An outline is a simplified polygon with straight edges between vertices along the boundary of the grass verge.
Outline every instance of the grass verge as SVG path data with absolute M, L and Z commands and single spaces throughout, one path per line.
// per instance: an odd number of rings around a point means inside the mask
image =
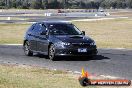
M 84 88 L 84 87 L 81 86 L 78 81 L 78 75 L 73 74 L 58 70 L 50 70 L 43 68 L 38 67 L 34 67 L 22 65 L 13 65 L 1 64 L 0 67 L 0 88 Z M 86 88 L 131 88 L 131 86 L 127 87 L 129 86 L 117 86 L 119 87 L 115 86 L 89 86 L 85 87 Z M 102 79 L 104 79 L 103 77 Z
M 132 48 L 132 24 L 131 26 L 132 22 L 132 19 L 115 19 L 113 20 L 105 20 L 99 21 L 83 22 L 72 22 L 75 24 L 81 29 L 87 32 L 86 33 L 86 34 L 93 38 L 96 42 L 98 47 L 101 48 Z
M 0 44 L 10 44 L 14 43 L 12 44 L 22 43 L 23 41 L 24 35 L 27 29 L 31 24 L 0 24 Z
M 7 65 L 0 65 L 0 88 L 83 88 L 79 83 L 76 77 L 75 76 L 65 72 L 59 71 L 55 70 L 57 71 L 48 70 L 43 68 L 35 67 L 23 66 Z M 86 87 L 89 88 L 96 88 L 94 87 Z

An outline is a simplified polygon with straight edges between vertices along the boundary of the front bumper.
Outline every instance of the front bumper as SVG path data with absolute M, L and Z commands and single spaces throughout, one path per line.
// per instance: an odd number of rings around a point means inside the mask
M 90 56 L 97 55 L 98 52 L 96 48 L 92 49 L 88 49 L 87 47 L 87 52 L 78 52 L 78 48 L 65 48 L 63 49 L 56 49 L 56 51 L 55 55 L 58 56 Z

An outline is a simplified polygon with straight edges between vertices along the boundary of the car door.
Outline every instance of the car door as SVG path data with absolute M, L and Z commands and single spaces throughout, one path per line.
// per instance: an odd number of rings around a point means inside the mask
M 48 35 L 46 35 L 47 29 L 46 31 L 46 26 L 42 23 L 40 23 L 39 26 L 39 34 L 38 32 L 39 35 L 37 43 L 37 47 L 38 51 L 42 52 L 47 55 L 48 53 L 48 47 L 49 43 L 48 39 Z
M 36 51 L 36 40 L 35 33 L 36 35 L 35 29 L 36 31 L 36 25 L 38 24 L 33 24 L 27 34 L 27 37 L 30 45 L 30 49 L 34 51 Z

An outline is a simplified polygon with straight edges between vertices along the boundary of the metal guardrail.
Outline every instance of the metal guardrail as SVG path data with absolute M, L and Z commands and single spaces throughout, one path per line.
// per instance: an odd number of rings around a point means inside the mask
M 111 15 L 109 13 L 103 12 L 98 12 L 88 13 L 74 12 L 72 13 L 45 13 L 45 16 L 60 16 L 73 17 L 101 17 Z

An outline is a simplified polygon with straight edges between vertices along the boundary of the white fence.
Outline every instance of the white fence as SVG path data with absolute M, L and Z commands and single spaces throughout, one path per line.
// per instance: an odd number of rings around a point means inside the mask
M 73 17 L 101 17 L 111 15 L 109 13 L 103 12 L 98 12 L 88 13 L 74 12 L 72 13 L 45 13 L 45 16 L 60 16 Z

